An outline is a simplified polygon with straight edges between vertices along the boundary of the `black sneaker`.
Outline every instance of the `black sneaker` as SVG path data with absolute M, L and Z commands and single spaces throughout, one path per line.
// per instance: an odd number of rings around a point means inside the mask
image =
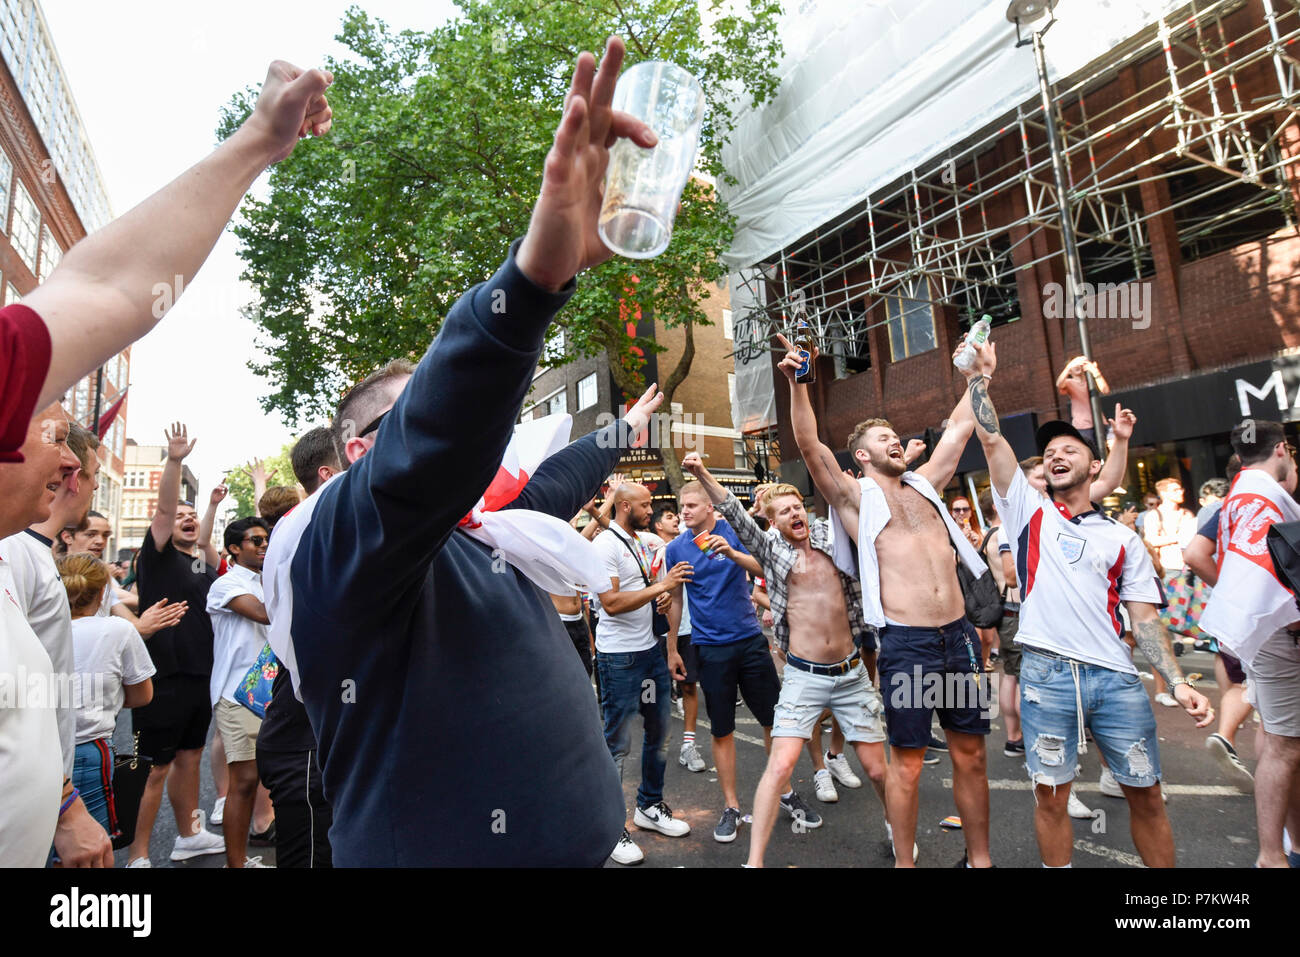
M 815 829 L 820 827 L 823 822 L 821 817 L 803 801 L 797 792 L 791 792 L 788 801 L 784 796 L 780 800 L 780 806 L 793 820 L 801 822 L 803 827 L 807 829 Z
M 1025 754 L 1025 746 L 1023 738 L 1014 741 L 1008 740 L 1004 746 L 1004 755 L 1011 757 L 1023 757 Z
M 923 765 L 932 765 L 940 763 L 940 756 L 928 747 L 924 753 L 923 760 Z
M 276 828 L 274 819 L 266 830 L 260 833 L 250 832 L 248 840 L 248 844 L 252 846 L 263 846 L 270 847 L 275 846 Z
M 946 740 L 932 734 L 929 743 L 927 747 L 931 750 L 943 753 L 948 753 L 949 747 Z
M 713 834 L 715 841 L 722 843 L 729 843 L 735 840 L 740 819 L 740 813 L 738 809 L 729 807 L 724 809 L 719 822 Z

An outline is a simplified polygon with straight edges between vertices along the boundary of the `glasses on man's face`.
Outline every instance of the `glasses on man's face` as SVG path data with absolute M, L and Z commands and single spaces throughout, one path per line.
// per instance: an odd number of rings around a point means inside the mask
M 376 431 L 384 419 L 392 410 L 391 408 L 381 413 L 365 427 L 362 431 L 358 433 L 358 437 L 363 437 L 372 432 Z
M 259 548 L 269 543 L 269 539 L 267 536 L 255 535 L 246 537 L 244 540 L 247 544 L 250 544 L 254 547 Z

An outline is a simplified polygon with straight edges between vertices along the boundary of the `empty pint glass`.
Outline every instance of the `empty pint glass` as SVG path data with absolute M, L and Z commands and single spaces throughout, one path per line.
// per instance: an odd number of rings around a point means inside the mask
M 668 246 L 679 201 L 694 164 L 705 103 L 701 86 L 691 74 L 670 62 L 645 61 L 627 70 L 619 79 L 613 99 L 613 108 L 636 116 L 652 128 L 660 140 L 654 148 L 644 149 L 623 137 L 611 148 L 599 225 L 600 237 L 612 251 L 628 258 L 647 259 L 661 254 Z

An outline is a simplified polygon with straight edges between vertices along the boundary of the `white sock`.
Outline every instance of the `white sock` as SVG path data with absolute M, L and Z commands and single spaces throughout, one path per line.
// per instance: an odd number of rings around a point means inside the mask
M 1045 869 L 1072 869 L 1072 863 L 1067 863 L 1066 865 L 1056 866 L 1047 865 L 1043 862 L 1042 867 Z
M 793 789 L 782 795 L 781 799 L 784 801 L 788 801 L 794 793 Z

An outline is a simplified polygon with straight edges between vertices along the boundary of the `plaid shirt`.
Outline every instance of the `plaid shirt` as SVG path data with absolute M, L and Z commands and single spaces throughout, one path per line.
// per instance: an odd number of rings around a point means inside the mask
M 733 493 L 728 492 L 727 497 L 717 508 L 732 527 L 740 540 L 763 568 L 774 621 L 775 643 L 784 654 L 789 649 L 789 626 L 785 616 L 788 603 L 788 577 L 800 560 L 800 551 L 792 545 L 773 527 L 765 533 L 740 504 Z M 863 618 L 862 599 L 859 581 L 837 570 L 844 594 L 851 632 L 855 637 L 875 633 Z M 833 560 L 830 523 L 823 518 L 810 523 L 810 545 Z

